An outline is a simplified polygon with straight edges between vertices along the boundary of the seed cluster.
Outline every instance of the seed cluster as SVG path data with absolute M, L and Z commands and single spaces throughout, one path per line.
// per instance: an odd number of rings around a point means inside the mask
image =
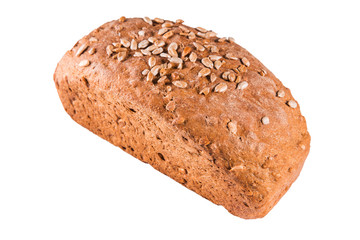
M 206 96 L 211 93 L 218 94 L 224 93 L 230 89 L 245 93 L 247 88 L 251 87 L 251 83 L 249 84 L 245 75 L 250 69 L 251 63 L 249 59 L 244 56 L 240 56 L 237 52 L 227 52 L 227 48 L 222 49 L 223 43 L 227 42 L 232 43 L 235 41 L 233 37 L 225 38 L 218 38 L 216 33 L 201 27 L 192 28 L 182 25 L 183 21 L 179 19 L 174 22 L 169 21 L 159 18 L 150 19 L 149 17 L 142 18 L 146 24 L 156 27 L 156 31 L 148 31 L 152 27 L 144 27 L 136 33 L 130 33 L 128 37 L 121 37 L 121 31 L 125 27 L 121 24 L 127 21 L 125 17 L 119 18 L 119 24 L 116 28 L 119 36 L 119 40 L 106 46 L 105 50 L 108 57 L 116 60 L 120 62 L 126 61 L 129 57 L 141 57 L 145 59 L 149 67 L 140 71 L 146 83 L 163 85 L 168 93 L 175 88 L 184 89 L 191 88 L 192 84 L 188 82 L 181 70 L 184 69 L 198 67 L 197 78 L 206 85 L 198 86 L 198 94 Z M 99 41 L 94 37 L 90 37 L 88 42 L 80 46 L 74 54 L 79 57 L 87 50 L 90 56 L 96 53 L 96 49 L 88 44 Z M 179 36 L 190 40 L 192 44 L 184 45 L 180 40 L 172 40 L 174 36 Z M 171 112 L 176 109 L 176 105 L 174 101 L 169 101 L 165 108 Z M 231 133 L 236 133 L 236 123 L 230 121 L 227 126 Z M 79 67 L 87 67 L 92 63 L 87 59 L 79 61 Z M 285 102 L 290 108 L 297 108 L 297 103 L 293 100 L 289 100 Z M 286 93 L 281 89 L 276 92 L 276 97 L 283 98 Z M 261 76 L 266 76 L 267 72 L 263 69 L 254 69 Z M 269 117 L 264 116 L 260 121 L 265 125 L 270 123 Z M 232 66 L 236 65 L 238 67 L 223 67 L 229 65 L 228 62 Z M 144 37 L 150 34 L 150 37 Z

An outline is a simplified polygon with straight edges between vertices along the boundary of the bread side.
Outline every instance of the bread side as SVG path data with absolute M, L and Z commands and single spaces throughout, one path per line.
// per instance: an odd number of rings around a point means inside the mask
M 75 121 L 105 139 L 206 198 L 215 203 L 222 205 L 233 214 L 245 218 L 255 218 L 264 216 L 276 203 L 287 190 L 298 175 L 309 150 L 310 137 L 306 128 L 306 122 L 291 94 L 271 72 L 249 53 L 229 39 L 217 38 L 213 32 L 200 28 L 194 29 L 177 22 L 134 18 L 108 22 L 80 40 L 59 62 L 54 77 L 58 92 L 65 109 Z

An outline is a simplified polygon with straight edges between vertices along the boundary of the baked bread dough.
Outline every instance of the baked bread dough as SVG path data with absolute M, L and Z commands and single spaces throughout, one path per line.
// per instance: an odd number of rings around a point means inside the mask
M 310 144 L 310 136 L 307 130 L 305 118 L 301 115 L 299 106 L 292 96 L 290 91 L 261 63 L 246 50 L 234 42 L 234 38 L 218 38 L 215 32 L 200 28 L 192 28 L 184 25 L 182 19 L 174 22 L 156 18 L 123 18 L 106 23 L 78 41 L 72 49 L 66 52 L 56 68 L 54 79 L 61 101 L 67 113 L 79 124 L 118 147 L 216 204 L 224 206 L 230 213 L 243 218 L 257 218 L 265 216 L 289 188 L 298 176 L 309 152 Z

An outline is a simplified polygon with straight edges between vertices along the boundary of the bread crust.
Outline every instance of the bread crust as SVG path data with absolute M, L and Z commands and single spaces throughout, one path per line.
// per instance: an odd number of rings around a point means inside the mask
M 168 21 L 157 23 L 153 20 L 151 25 L 139 17 L 108 22 L 81 39 L 63 57 L 59 63 L 54 74 L 54 80 L 61 100 L 66 111 L 76 122 L 142 161 L 150 164 L 156 169 L 216 204 L 224 206 L 230 213 L 243 218 L 256 218 L 265 216 L 289 188 L 298 176 L 310 149 L 310 136 L 307 130 L 305 118 L 301 115 L 300 108 L 288 89 L 262 64 L 251 54 L 231 40 L 220 39 L 204 29 L 195 29 L 182 24 Z M 146 52 L 139 43 L 150 38 Z M 167 32 L 159 36 L 159 29 L 168 28 Z M 173 55 L 169 57 L 151 51 L 164 52 Z M 198 58 L 194 61 L 194 56 L 194 52 Z M 196 34 L 194 38 L 189 32 Z

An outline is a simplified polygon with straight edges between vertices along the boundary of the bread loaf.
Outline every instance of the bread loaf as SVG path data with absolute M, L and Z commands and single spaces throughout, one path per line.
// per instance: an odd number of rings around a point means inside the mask
M 233 38 L 218 38 L 216 33 L 200 27 L 192 28 L 184 25 L 182 19 L 174 22 L 156 18 L 123 18 L 106 23 L 78 41 L 73 48 L 66 53 L 58 64 L 54 76 L 54 80 L 62 103 L 66 111 L 76 122 L 130 154 L 216 204 L 224 206 L 230 213 L 243 218 L 257 218 L 265 216 L 279 200 L 299 175 L 310 148 L 310 137 L 307 130 L 305 118 L 301 115 L 299 107 L 289 91 L 268 69 L 246 50 L 235 43 Z

